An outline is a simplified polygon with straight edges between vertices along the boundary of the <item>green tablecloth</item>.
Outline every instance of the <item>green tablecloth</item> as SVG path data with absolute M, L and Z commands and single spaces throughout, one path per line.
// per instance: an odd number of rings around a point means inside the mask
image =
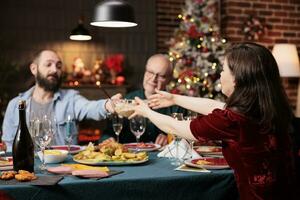
M 14 185 L 0 185 L 0 190 L 4 191 L 15 199 L 34 200 L 53 199 L 57 200 L 62 199 L 81 200 L 86 199 L 90 200 L 111 199 L 128 199 L 132 200 L 137 199 L 152 199 L 150 200 L 169 199 L 173 200 L 180 199 L 192 199 L 213 200 L 224 199 L 233 200 L 238 199 L 238 194 L 232 170 L 214 170 L 210 173 L 187 172 L 175 171 L 168 158 L 157 158 L 156 153 L 150 153 L 149 158 L 149 162 L 138 165 L 108 167 L 113 170 L 121 170 L 125 172 L 108 178 L 98 180 L 90 179 L 80 179 L 76 177 L 66 176 L 58 185 L 50 186 Z M 72 162 L 71 157 L 67 162 Z

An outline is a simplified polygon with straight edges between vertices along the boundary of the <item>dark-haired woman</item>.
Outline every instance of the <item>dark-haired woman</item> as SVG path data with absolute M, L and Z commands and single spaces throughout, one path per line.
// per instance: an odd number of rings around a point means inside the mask
M 260 45 L 251 43 L 234 44 L 226 53 L 225 60 L 221 77 L 222 93 L 228 97 L 226 103 L 204 98 L 182 96 L 159 91 L 151 97 L 150 108 L 160 108 L 175 104 L 202 114 L 198 118 L 191 121 L 177 121 L 168 116 L 162 115 L 152 110 L 137 97 L 136 101 L 140 104 L 135 108 L 135 112 L 131 117 L 135 115 L 141 115 L 148 118 L 158 127 L 165 132 L 172 132 L 179 136 L 189 139 L 199 140 L 203 139 L 222 140 L 224 156 L 234 172 L 241 200 L 292 199 L 294 171 L 291 144 L 289 133 L 290 126 L 293 115 L 280 80 L 278 67 L 274 58 L 269 50 Z

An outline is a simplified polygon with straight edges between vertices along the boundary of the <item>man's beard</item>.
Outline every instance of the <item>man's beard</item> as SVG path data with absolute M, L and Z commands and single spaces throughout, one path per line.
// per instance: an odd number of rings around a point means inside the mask
M 43 77 L 41 73 L 38 70 L 37 72 L 36 81 L 40 87 L 42 87 L 45 91 L 54 92 L 58 91 L 58 90 L 60 87 L 62 81 L 62 77 L 57 75 L 58 74 L 54 74 L 50 75 L 53 76 L 57 79 L 48 80 L 47 77 Z

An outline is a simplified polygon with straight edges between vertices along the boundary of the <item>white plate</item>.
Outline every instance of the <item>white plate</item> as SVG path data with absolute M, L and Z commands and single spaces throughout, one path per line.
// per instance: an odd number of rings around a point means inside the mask
M 132 165 L 144 163 L 148 161 L 148 159 L 137 161 L 100 161 L 96 162 L 92 160 L 88 161 L 90 160 L 78 160 L 74 158 L 73 159 L 74 161 L 82 164 L 101 166 L 110 165 L 110 166 L 115 165 Z
M 185 161 L 185 164 L 188 166 L 199 168 L 212 169 L 224 169 L 229 168 L 229 166 L 224 158 L 218 157 L 204 157 L 206 158 L 190 159 Z M 195 163 L 198 161 L 201 160 L 209 162 L 201 165 Z
M 222 147 L 218 146 L 197 146 L 193 148 L 195 149 L 194 150 L 200 154 L 205 155 L 216 155 L 220 156 L 224 155 L 222 153 Z
M 71 149 L 70 152 L 71 154 L 75 154 L 82 151 L 86 148 L 85 146 L 73 145 L 71 145 Z M 68 150 L 68 146 L 66 145 L 53 145 L 55 146 L 51 146 L 50 149 L 57 149 L 64 150 Z
M 127 144 L 122 144 L 130 150 L 134 150 L 138 149 L 140 151 L 154 151 L 159 149 L 160 147 L 161 149 L 161 145 L 152 143 L 125 143 Z M 138 144 L 140 145 L 137 145 Z

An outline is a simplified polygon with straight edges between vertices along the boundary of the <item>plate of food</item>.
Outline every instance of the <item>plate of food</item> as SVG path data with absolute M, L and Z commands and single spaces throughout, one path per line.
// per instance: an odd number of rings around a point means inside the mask
M 78 163 L 90 165 L 132 165 L 137 164 L 144 163 L 148 161 L 148 156 L 146 152 L 144 151 L 135 153 L 133 152 L 129 152 L 127 148 L 123 145 L 113 141 L 108 141 L 110 142 L 104 142 L 98 145 L 98 149 L 91 143 L 88 145 L 86 149 L 73 156 L 73 160 Z
M 80 152 L 84 150 L 86 147 L 77 145 L 71 145 L 70 148 L 70 152 L 71 154 L 75 154 Z M 54 145 L 56 146 L 51 146 L 50 149 L 61 150 L 68 150 L 68 145 Z
M 224 169 L 229 168 L 229 166 L 227 162 L 224 158 L 220 157 L 203 157 L 205 158 L 192 159 L 186 160 L 185 163 L 188 166 L 199 168 L 212 169 Z
M 222 147 L 218 146 L 197 146 L 193 148 L 195 149 L 195 151 L 205 156 L 206 155 L 217 155 L 222 156 Z
M 148 161 L 148 158 L 140 160 L 106 160 L 88 159 L 77 159 L 73 158 L 74 161 L 81 164 L 91 165 L 98 166 L 110 166 L 127 165 L 134 165 L 144 163 Z
M 13 169 L 13 158 L 10 156 L 6 156 L 4 157 L 0 157 L 0 170 L 9 170 Z
M 153 151 L 158 150 L 161 146 L 162 145 L 151 143 L 145 143 L 142 142 L 138 143 L 129 143 L 123 144 L 124 146 L 130 150 L 134 150 L 138 149 L 140 151 Z

